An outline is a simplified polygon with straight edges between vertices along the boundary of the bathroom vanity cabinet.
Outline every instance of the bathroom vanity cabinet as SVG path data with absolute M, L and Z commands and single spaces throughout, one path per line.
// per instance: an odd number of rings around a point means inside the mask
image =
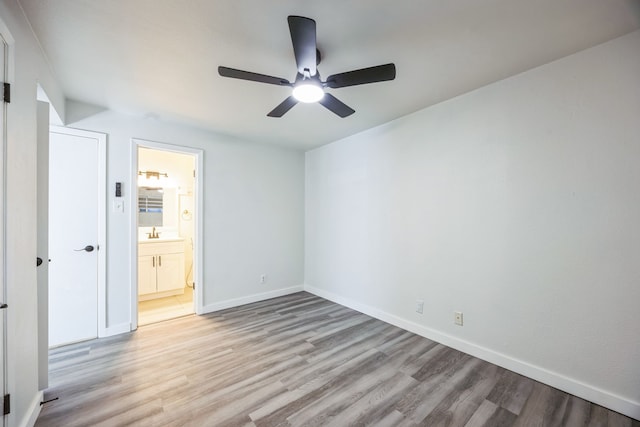
M 182 239 L 166 240 L 150 240 L 138 243 L 138 288 L 139 300 L 145 300 L 164 297 L 183 293 L 185 285 L 184 262 L 184 243 Z

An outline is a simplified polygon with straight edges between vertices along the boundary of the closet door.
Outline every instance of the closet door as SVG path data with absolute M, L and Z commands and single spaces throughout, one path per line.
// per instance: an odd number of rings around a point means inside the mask
M 56 346 L 98 337 L 99 316 L 104 323 L 104 303 L 99 301 L 99 287 L 104 286 L 104 241 L 105 191 L 103 161 L 105 135 L 63 128 L 51 129 L 49 144 L 49 256 L 51 260 L 49 267 L 49 346 Z

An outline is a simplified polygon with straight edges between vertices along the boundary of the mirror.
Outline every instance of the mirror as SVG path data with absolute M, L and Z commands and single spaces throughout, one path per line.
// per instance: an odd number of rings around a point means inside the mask
M 163 226 L 163 202 L 164 192 L 162 188 L 154 187 L 138 187 L 138 226 L 140 227 Z
M 178 209 L 178 197 L 176 188 L 158 187 L 150 187 L 142 186 L 138 188 L 138 227 L 177 227 L 179 214 Z

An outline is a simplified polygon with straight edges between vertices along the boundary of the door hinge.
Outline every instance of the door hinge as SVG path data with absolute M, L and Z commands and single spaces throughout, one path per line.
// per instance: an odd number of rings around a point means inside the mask
M 196 176 L 196 172 L 197 171 L 193 170 L 193 175 L 194 179 Z
M 4 102 L 9 103 L 10 103 L 11 99 L 11 86 L 10 84 L 5 82 L 4 84 L 3 93 L 3 98 Z
M 3 400 L 3 415 L 6 415 L 10 413 L 10 394 L 5 394 Z

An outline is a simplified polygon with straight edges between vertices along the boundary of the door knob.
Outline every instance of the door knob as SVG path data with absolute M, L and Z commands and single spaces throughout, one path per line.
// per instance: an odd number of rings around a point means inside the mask
M 8 307 L 8 305 L 4 303 L 0 303 L 0 309 L 4 309 Z
M 76 251 L 81 251 L 92 252 L 94 250 L 94 246 L 90 245 L 88 245 L 83 248 L 75 250 Z
M 42 258 L 38 257 L 37 256 L 36 262 L 36 266 L 40 266 L 43 262 Z

